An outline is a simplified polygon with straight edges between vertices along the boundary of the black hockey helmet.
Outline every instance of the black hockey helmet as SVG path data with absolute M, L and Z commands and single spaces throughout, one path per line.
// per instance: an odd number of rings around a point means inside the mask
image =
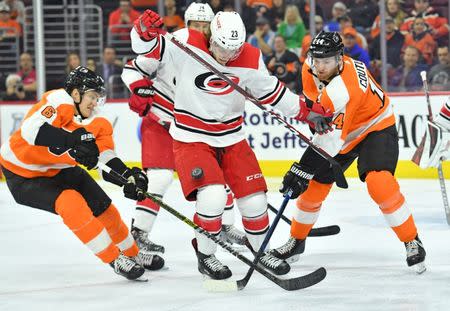
M 341 37 L 338 32 L 328 32 L 322 31 L 316 35 L 312 41 L 308 52 L 311 57 L 318 58 L 325 58 L 344 54 L 344 46 Z
M 88 91 L 94 91 L 98 93 L 101 97 L 105 97 L 105 89 L 104 82 L 103 78 L 87 68 L 82 66 L 78 66 L 78 67 L 72 70 L 66 78 L 64 87 L 67 93 L 71 94 L 74 89 L 78 89 L 81 95 Z

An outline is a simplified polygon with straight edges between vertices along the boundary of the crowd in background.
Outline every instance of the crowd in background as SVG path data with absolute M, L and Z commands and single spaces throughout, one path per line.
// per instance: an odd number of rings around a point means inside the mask
M 386 0 L 386 28 L 388 75 L 388 92 L 421 90 L 422 84 L 419 72 L 427 69 L 431 91 L 450 91 L 450 68 L 448 10 L 448 1 L 408 0 Z M 282 81 L 292 90 L 298 93 L 302 91 L 301 78 L 301 68 L 306 59 L 311 37 L 309 33 L 309 0 L 241 0 L 241 14 L 247 28 L 248 42 L 261 49 L 268 70 Z M 381 81 L 380 20 L 378 1 L 372 0 L 350 0 L 346 1 L 316 1 L 314 23 L 317 31 L 340 31 L 345 48 L 345 54 L 365 63 L 376 80 Z M 107 15 L 104 26 L 107 32 L 116 39 L 114 45 L 104 41 L 105 46 L 100 62 L 88 56 L 85 65 L 103 76 L 106 82 L 112 81 L 111 77 L 120 76 L 123 63 L 128 56 L 116 56 L 116 50 L 121 43 L 129 47 L 129 32 L 135 19 L 147 8 L 157 10 L 158 0 L 121 0 L 108 2 L 107 6 L 104 1 L 90 1 L 102 7 Z M 25 100 L 34 99 L 36 88 L 36 76 L 31 51 L 24 51 L 20 56 L 20 71 L 8 73 L 0 83 L 0 100 Z M 21 0 L 5 0 L 0 3 L 0 41 L 22 35 L 25 5 Z M 166 30 L 175 31 L 185 26 L 183 21 L 184 11 L 192 1 L 165 0 L 163 18 Z M 207 0 L 214 12 L 235 10 L 235 2 L 224 0 Z M 61 77 L 82 63 L 76 50 L 67 53 L 67 68 L 61 68 Z M 107 86 L 113 90 L 114 97 L 127 97 L 123 85 L 111 83 Z M 47 85 L 47 88 L 59 87 L 63 85 Z M 31 5 L 30 1 L 24 1 L 26 5 Z

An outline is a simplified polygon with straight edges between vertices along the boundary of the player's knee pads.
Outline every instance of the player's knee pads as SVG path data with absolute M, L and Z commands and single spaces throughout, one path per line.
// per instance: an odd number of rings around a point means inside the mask
M 110 235 L 116 235 L 120 230 L 122 226 L 125 226 L 123 230 L 127 231 L 127 229 L 125 225 L 123 223 L 119 213 L 116 207 L 112 204 L 102 213 L 102 214 L 97 217 L 102 223 L 105 227 Z
M 297 207 L 303 210 L 311 210 L 311 211 L 320 209 L 321 204 L 325 200 L 329 193 L 332 187 L 332 184 L 325 184 L 317 182 L 318 181 L 311 180 L 307 189 L 299 198 L 297 201 Z
M 173 179 L 173 170 L 167 169 L 148 169 L 146 173 L 149 181 L 148 186 L 148 192 L 154 194 L 158 195 L 163 196 L 167 189 L 170 185 Z
M 69 189 L 61 192 L 57 199 L 55 203 L 55 209 L 56 213 L 60 215 L 66 225 L 72 230 L 76 230 L 86 225 L 94 216 L 87 203 L 81 194 L 74 190 Z
M 388 208 L 394 205 L 402 204 L 404 200 L 403 196 L 400 192 L 400 188 L 398 183 L 394 176 L 390 172 L 386 171 L 371 171 L 367 174 L 366 179 L 367 187 L 369 194 L 374 201 L 383 209 L 383 207 Z
M 267 197 L 265 193 L 261 191 L 238 199 L 236 201 L 242 217 L 248 218 L 252 218 L 264 214 L 267 210 Z
M 227 194 L 224 185 L 217 184 L 213 185 L 208 185 L 197 190 L 197 195 L 196 210 L 199 214 L 213 217 L 222 215 L 226 204 L 227 198 Z

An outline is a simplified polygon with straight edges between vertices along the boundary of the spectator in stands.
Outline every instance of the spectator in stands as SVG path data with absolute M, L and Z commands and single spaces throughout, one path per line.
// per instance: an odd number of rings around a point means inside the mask
M 159 0 L 131 0 L 131 4 L 133 7 L 143 11 L 146 9 L 151 9 L 156 11 L 157 9 L 158 4 Z
M 407 15 L 401 8 L 401 4 L 400 0 L 387 0 L 386 3 L 386 10 L 387 16 L 391 17 L 393 19 L 396 26 L 399 29 L 404 22 Z M 375 19 L 371 29 L 371 38 L 374 38 L 379 34 L 380 30 L 380 20 L 381 18 L 379 14 Z
M 105 85 L 107 90 L 112 86 L 110 84 L 112 75 L 119 77 L 122 72 L 122 66 L 116 65 L 116 53 L 114 48 L 110 47 L 105 47 L 103 53 L 103 62 L 97 68 L 96 73 L 101 76 L 102 76 L 105 81 Z
M 181 16 L 177 13 L 177 9 L 176 4 L 174 0 L 165 0 L 165 16 L 163 17 L 163 21 L 166 28 L 168 32 L 173 32 L 182 28 L 184 28 L 184 22 Z
M 0 41 L 2 40 L 6 40 L 10 38 L 14 38 L 18 36 L 21 36 L 21 27 L 19 23 L 15 20 L 11 18 L 11 12 L 10 8 L 7 4 L 3 3 L 1 4 L 0 5 Z
M 324 29 L 325 31 L 329 32 L 334 31 L 338 32 L 341 30 L 339 25 L 338 18 L 343 16 L 346 15 L 347 9 L 346 5 L 340 1 L 336 1 L 338 2 L 335 2 L 332 8 L 332 19 L 325 24 Z
M 298 8 L 299 8 L 300 15 L 304 23 L 306 28 L 309 29 L 309 25 L 310 7 L 310 0 L 287 0 L 291 3 L 294 2 L 296 3 Z M 320 15 L 323 19 L 323 12 L 322 8 L 318 3 L 318 1 L 316 1 L 315 8 L 315 15 Z
M 223 11 L 223 5 L 221 0 L 210 0 L 209 3 L 214 13 L 215 14 L 220 11 Z
M 92 58 L 88 58 L 86 62 L 86 68 L 87 68 L 92 71 L 95 72 L 97 72 L 96 65 L 96 63 L 94 59 Z
M 36 80 L 36 75 L 31 54 L 27 52 L 25 52 L 20 55 L 20 70 L 17 74 L 22 79 L 23 88 L 25 92 L 25 99 L 36 99 L 36 87 L 37 89 Z
M 407 46 L 404 52 L 403 59 L 403 65 L 397 68 L 393 73 L 389 75 L 388 82 L 388 91 L 417 91 L 421 90 L 422 86 L 422 82 L 420 72 L 428 69 L 428 66 L 424 64 L 419 64 L 420 52 L 416 47 L 412 46 Z
M 65 77 L 74 69 L 81 65 L 81 62 L 79 54 L 76 52 L 71 52 L 67 55 L 66 60 L 66 67 L 65 72 L 67 73 L 63 76 Z
M 386 16 L 386 34 L 387 58 L 387 62 L 391 67 L 395 68 L 401 65 L 401 61 L 400 52 L 403 46 L 404 42 L 404 37 L 401 33 L 397 28 L 394 19 L 390 16 Z M 374 39 L 371 44 L 370 51 L 370 57 L 372 60 L 371 66 L 372 70 L 381 69 L 381 55 L 380 34 L 378 33 Z
M 370 58 L 366 50 L 365 50 L 360 46 L 358 45 L 356 40 L 357 36 L 357 32 L 355 28 L 351 27 L 347 27 L 342 32 L 344 48 L 344 53 L 349 56 L 364 63 L 369 70 L 370 68 Z
M 439 63 L 433 66 L 428 73 L 428 81 L 430 85 L 431 90 L 438 91 L 450 91 L 450 63 L 449 46 L 443 46 L 442 47 L 438 47 L 437 52 Z
M 9 101 L 26 100 L 26 95 L 22 81 L 21 77 L 17 74 L 10 74 L 6 79 L 6 92 L 3 96 L 2 100 Z M 33 98 L 29 98 L 27 99 L 31 99 Z
M 272 7 L 272 0 L 247 0 L 246 3 L 248 7 L 255 11 L 256 17 L 256 18 L 260 17 L 265 16 Z
M 250 44 L 258 48 L 262 51 L 264 59 L 265 60 L 272 55 L 272 50 L 275 36 L 275 32 L 270 29 L 269 21 L 264 17 L 262 16 L 257 18 L 256 23 L 256 29 L 254 33 L 248 37 L 248 41 Z
M 430 34 L 428 25 L 425 22 L 424 18 L 420 17 L 416 17 L 413 22 L 411 31 L 405 35 L 405 40 L 404 45 L 407 46 L 411 45 L 416 47 L 420 51 L 423 58 L 425 62 L 429 65 L 433 64 L 433 59 L 434 55 L 437 45 L 431 34 Z
M 430 32 L 434 39 L 438 41 L 438 43 L 444 44 L 448 44 L 448 36 L 449 30 L 448 19 L 444 17 L 430 5 L 428 0 L 415 0 L 414 5 L 415 9 L 411 12 L 411 16 L 405 19 L 405 21 L 401 27 L 402 33 L 406 35 L 410 30 L 413 23 L 416 17 L 423 17 L 425 21 L 430 27 Z
M 347 13 L 353 21 L 353 27 L 363 34 L 367 33 L 369 29 L 372 25 L 378 13 L 378 5 L 371 0 L 352 0 L 349 5 L 349 9 Z
M 285 1 L 283 0 L 273 0 L 272 7 L 267 13 L 267 17 L 271 24 L 271 26 L 272 30 L 276 31 L 278 29 L 278 25 L 283 21 L 286 7 Z
M 3 3 L 9 6 L 11 15 L 11 19 L 12 19 L 16 20 L 19 24 L 24 25 L 25 7 L 23 1 L 17 0 L 6 0 L 0 2 L 0 7 Z
M 300 63 L 303 64 L 306 59 L 309 48 L 312 40 L 311 35 L 309 32 L 304 38 L 302 41 L 300 56 Z M 323 18 L 319 15 L 315 15 L 315 22 L 316 34 L 323 30 L 324 23 L 323 22 Z
M 345 15 L 338 18 L 339 27 L 341 30 L 341 36 L 343 36 L 342 34 L 342 30 L 348 27 L 353 27 L 353 22 L 351 18 L 347 15 Z M 357 31 L 357 34 L 356 41 L 358 45 L 367 51 L 368 51 L 368 44 L 366 39 L 364 35 Z
M 282 36 L 285 40 L 287 46 L 290 50 L 298 55 L 300 50 L 302 40 L 305 35 L 306 31 L 305 26 L 300 16 L 298 8 L 294 5 L 288 5 L 286 8 L 285 17 L 283 22 L 279 24 L 278 30 L 278 34 Z
M 131 5 L 130 0 L 120 0 L 119 4 L 119 8 L 110 13 L 109 18 L 109 24 L 108 22 L 109 31 L 115 36 L 114 39 L 125 40 L 129 40 L 129 34 L 133 26 L 133 21 L 140 16 L 140 12 L 133 9 Z
M 268 60 L 266 63 L 268 70 L 287 86 L 291 90 L 296 93 L 299 93 L 299 87 L 300 81 L 299 77 L 300 71 L 300 64 L 298 60 L 298 56 L 287 49 L 286 44 L 284 38 L 280 35 L 276 35 L 274 42 L 274 52 L 272 56 Z

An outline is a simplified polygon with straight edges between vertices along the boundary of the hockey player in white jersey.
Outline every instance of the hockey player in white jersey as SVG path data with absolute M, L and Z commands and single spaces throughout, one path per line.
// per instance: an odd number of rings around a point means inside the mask
M 154 72 L 147 72 L 147 63 L 134 59 L 125 65 L 122 75 L 122 79 L 132 93 L 129 101 L 130 109 L 136 112 L 143 118 L 141 127 L 142 147 L 142 164 L 148 176 L 150 185 L 149 192 L 162 198 L 173 179 L 173 172 L 175 168 L 172 144 L 173 140 L 168 132 L 168 128 L 173 120 L 174 75 L 168 67 L 163 64 L 159 64 L 155 79 L 149 80 Z M 140 247 L 144 247 L 159 254 L 164 253 L 164 247 L 150 241 L 147 236 L 151 231 L 159 211 L 159 205 L 148 199 L 137 202 L 135 213 L 132 224 L 131 232 Z M 188 28 L 197 30 L 210 37 L 210 23 L 215 14 L 208 4 L 198 3 L 192 3 L 185 12 L 185 22 Z M 231 243 L 244 244 L 246 240 L 245 234 L 234 227 L 234 204 L 233 195 L 227 186 L 227 204 L 223 216 L 222 235 L 223 241 Z M 155 255 L 154 261 L 163 261 L 161 256 Z M 186 28 L 177 32 L 186 32 Z
M 269 225 L 266 195 L 267 187 L 256 158 L 247 141 L 242 127 L 245 98 L 223 80 L 206 69 L 160 34 L 161 18 L 154 12 L 147 10 L 136 22 L 131 34 L 133 51 L 141 55 L 136 58 L 137 63 L 145 63 L 148 69 L 156 70 L 159 65 L 170 66 L 175 74 L 176 86 L 174 90 L 174 121 L 170 127 L 170 133 L 174 139 L 173 143 L 175 163 L 185 197 L 189 200 L 196 200 L 196 211 L 193 221 L 211 234 L 218 235 L 221 230 L 222 217 L 227 197 L 224 185 L 228 184 L 235 195 L 249 243 L 253 250 L 257 251 L 262 243 Z M 262 59 L 260 50 L 245 43 L 246 31 L 241 18 L 236 12 L 218 12 L 211 23 L 211 36 L 209 40 L 200 32 L 193 30 L 187 31 L 179 40 L 187 43 L 192 50 L 214 66 L 243 88 L 249 90 L 262 104 L 269 105 L 277 109 L 286 116 L 310 123 L 320 131 L 329 129 L 327 114 L 320 104 L 312 103 L 308 106 L 295 94 L 291 92 L 274 77 L 269 75 Z M 225 279 L 232 275 L 230 269 L 222 264 L 215 256 L 217 244 L 197 232 L 193 243 L 198 259 L 198 268 L 201 273 L 216 279 Z M 283 260 L 278 259 L 266 251 L 259 262 L 275 274 L 287 274 L 291 267 Z
M 424 169 L 432 167 L 437 168 L 441 160 L 449 159 L 450 153 L 449 147 L 450 129 L 450 103 L 446 102 L 442 107 L 439 113 L 433 121 L 428 121 L 428 123 L 422 140 L 413 157 L 412 161 Z

